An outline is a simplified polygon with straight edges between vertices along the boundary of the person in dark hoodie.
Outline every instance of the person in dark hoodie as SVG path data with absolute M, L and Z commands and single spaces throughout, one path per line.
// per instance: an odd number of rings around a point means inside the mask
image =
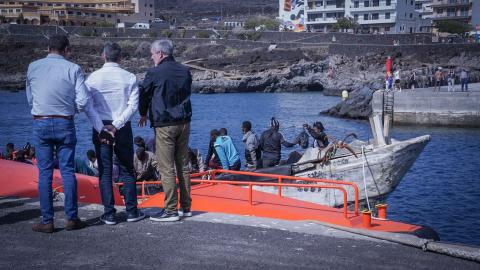
M 323 131 L 325 130 L 323 124 L 319 121 L 315 122 L 314 121 L 313 127 L 311 127 L 307 124 L 302 125 L 314 139 L 313 147 L 324 148 L 329 144 L 328 138 L 325 132 Z
M 216 137 L 216 134 L 220 132 L 219 131 L 215 129 L 214 129 L 210 131 L 210 140 L 209 144 L 208 151 L 205 161 L 205 168 L 210 169 L 221 169 L 222 167 L 221 162 L 217 153 L 216 152 L 214 145 Z
M 282 145 L 286 147 L 292 147 L 296 145 L 285 140 L 283 136 L 279 131 L 280 123 L 272 116 L 270 123 L 270 128 L 262 133 L 260 139 L 260 148 L 262 152 L 262 162 L 263 168 L 272 167 L 277 165 L 280 163 L 281 155 L 281 149 Z

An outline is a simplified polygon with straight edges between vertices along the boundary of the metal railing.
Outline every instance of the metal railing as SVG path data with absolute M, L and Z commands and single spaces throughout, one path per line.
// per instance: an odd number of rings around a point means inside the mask
M 224 184 L 233 185 L 248 186 L 248 200 L 251 205 L 253 205 L 253 186 L 266 187 L 277 187 L 278 191 L 277 195 L 283 198 L 282 191 L 283 187 L 302 188 L 321 188 L 338 190 L 343 193 L 343 213 L 345 218 L 348 218 L 348 192 L 344 186 L 349 186 L 353 188 L 354 192 L 354 215 L 358 217 L 359 211 L 359 191 L 358 187 L 355 183 L 336 180 L 317 179 L 302 177 L 280 175 L 251 172 L 241 171 L 219 170 L 211 170 L 206 172 L 191 174 L 191 183 L 216 184 Z M 246 181 L 224 180 L 219 180 L 215 179 L 218 174 L 222 174 L 239 175 L 255 177 L 267 177 L 273 179 L 277 179 L 277 182 L 258 182 Z M 144 181 L 135 183 L 141 186 L 141 194 L 137 196 L 140 199 L 147 199 L 153 195 L 145 195 L 145 185 L 157 185 L 161 184 L 161 181 Z M 311 182 L 316 184 L 292 183 L 285 183 L 284 180 L 293 181 Z M 124 184 L 120 183 L 116 184 L 120 186 Z

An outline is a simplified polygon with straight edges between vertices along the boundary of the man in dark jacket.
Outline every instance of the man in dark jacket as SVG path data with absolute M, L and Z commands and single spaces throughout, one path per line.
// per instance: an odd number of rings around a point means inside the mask
M 293 147 L 295 144 L 286 141 L 281 133 L 279 133 L 279 122 L 273 117 L 270 122 L 270 128 L 262 133 L 260 140 L 260 147 L 262 151 L 262 160 L 263 168 L 272 167 L 277 165 L 280 163 L 281 155 L 281 146 L 289 147 Z
M 173 43 L 169 40 L 157 40 L 152 43 L 151 48 L 152 59 L 156 66 L 149 70 L 140 89 L 139 111 L 141 116 L 138 126 L 145 126 L 148 112 L 151 127 L 155 128 L 156 144 L 156 154 L 160 171 L 165 197 L 165 208 L 161 213 L 150 217 L 152 221 L 179 221 L 179 216 L 191 216 L 190 177 L 188 165 L 189 161 L 188 149 L 192 108 L 190 99 L 192 79 L 189 69 L 173 59 Z M 178 196 L 176 186 L 176 171 L 179 180 L 180 196 L 180 209 L 177 213 Z

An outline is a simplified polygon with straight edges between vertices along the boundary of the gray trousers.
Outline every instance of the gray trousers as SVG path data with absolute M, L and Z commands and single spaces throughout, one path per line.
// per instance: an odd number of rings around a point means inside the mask
M 178 199 L 176 180 L 176 176 L 178 176 L 180 193 L 180 206 L 183 208 L 190 208 L 191 204 L 190 187 L 191 187 L 190 174 L 188 166 L 188 149 L 190 129 L 190 123 L 178 125 L 155 128 L 156 136 L 156 155 L 159 166 L 162 184 L 165 196 L 165 210 L 168 212 L 172 212 L 177 211 Z

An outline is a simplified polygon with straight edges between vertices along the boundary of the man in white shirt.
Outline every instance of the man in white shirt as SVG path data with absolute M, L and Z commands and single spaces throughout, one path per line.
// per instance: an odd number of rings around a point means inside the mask
M 87 113 L 94 126 L 92 138 L 98 158 L 100 191 L 105 213 L 99 219 L 108 225 L 115 225 L 116 223 L 112 182 L 112 159 L 114 152 L 119 162 L 119 177 L 123 183 L 123 193 L 125 201 L 128 222 L 134 222 L 142 219 L 146 216 L 137 209 L 137 199 L 133 158 L 134 154 L 133 147 L 133 136 L 130 120 L 138 108 L 139 92 L 136 76 L 120 67 L 119 62 L 121 58 L 121 47 L 115 43 L 107 42 L 101 55 L 105 62 L 102 68 L 92 73 L 85 82 L 91 95 L 93 109 Z M 100 141 L 99 133 L 105 125 L 114 136 L 113 141 Z

